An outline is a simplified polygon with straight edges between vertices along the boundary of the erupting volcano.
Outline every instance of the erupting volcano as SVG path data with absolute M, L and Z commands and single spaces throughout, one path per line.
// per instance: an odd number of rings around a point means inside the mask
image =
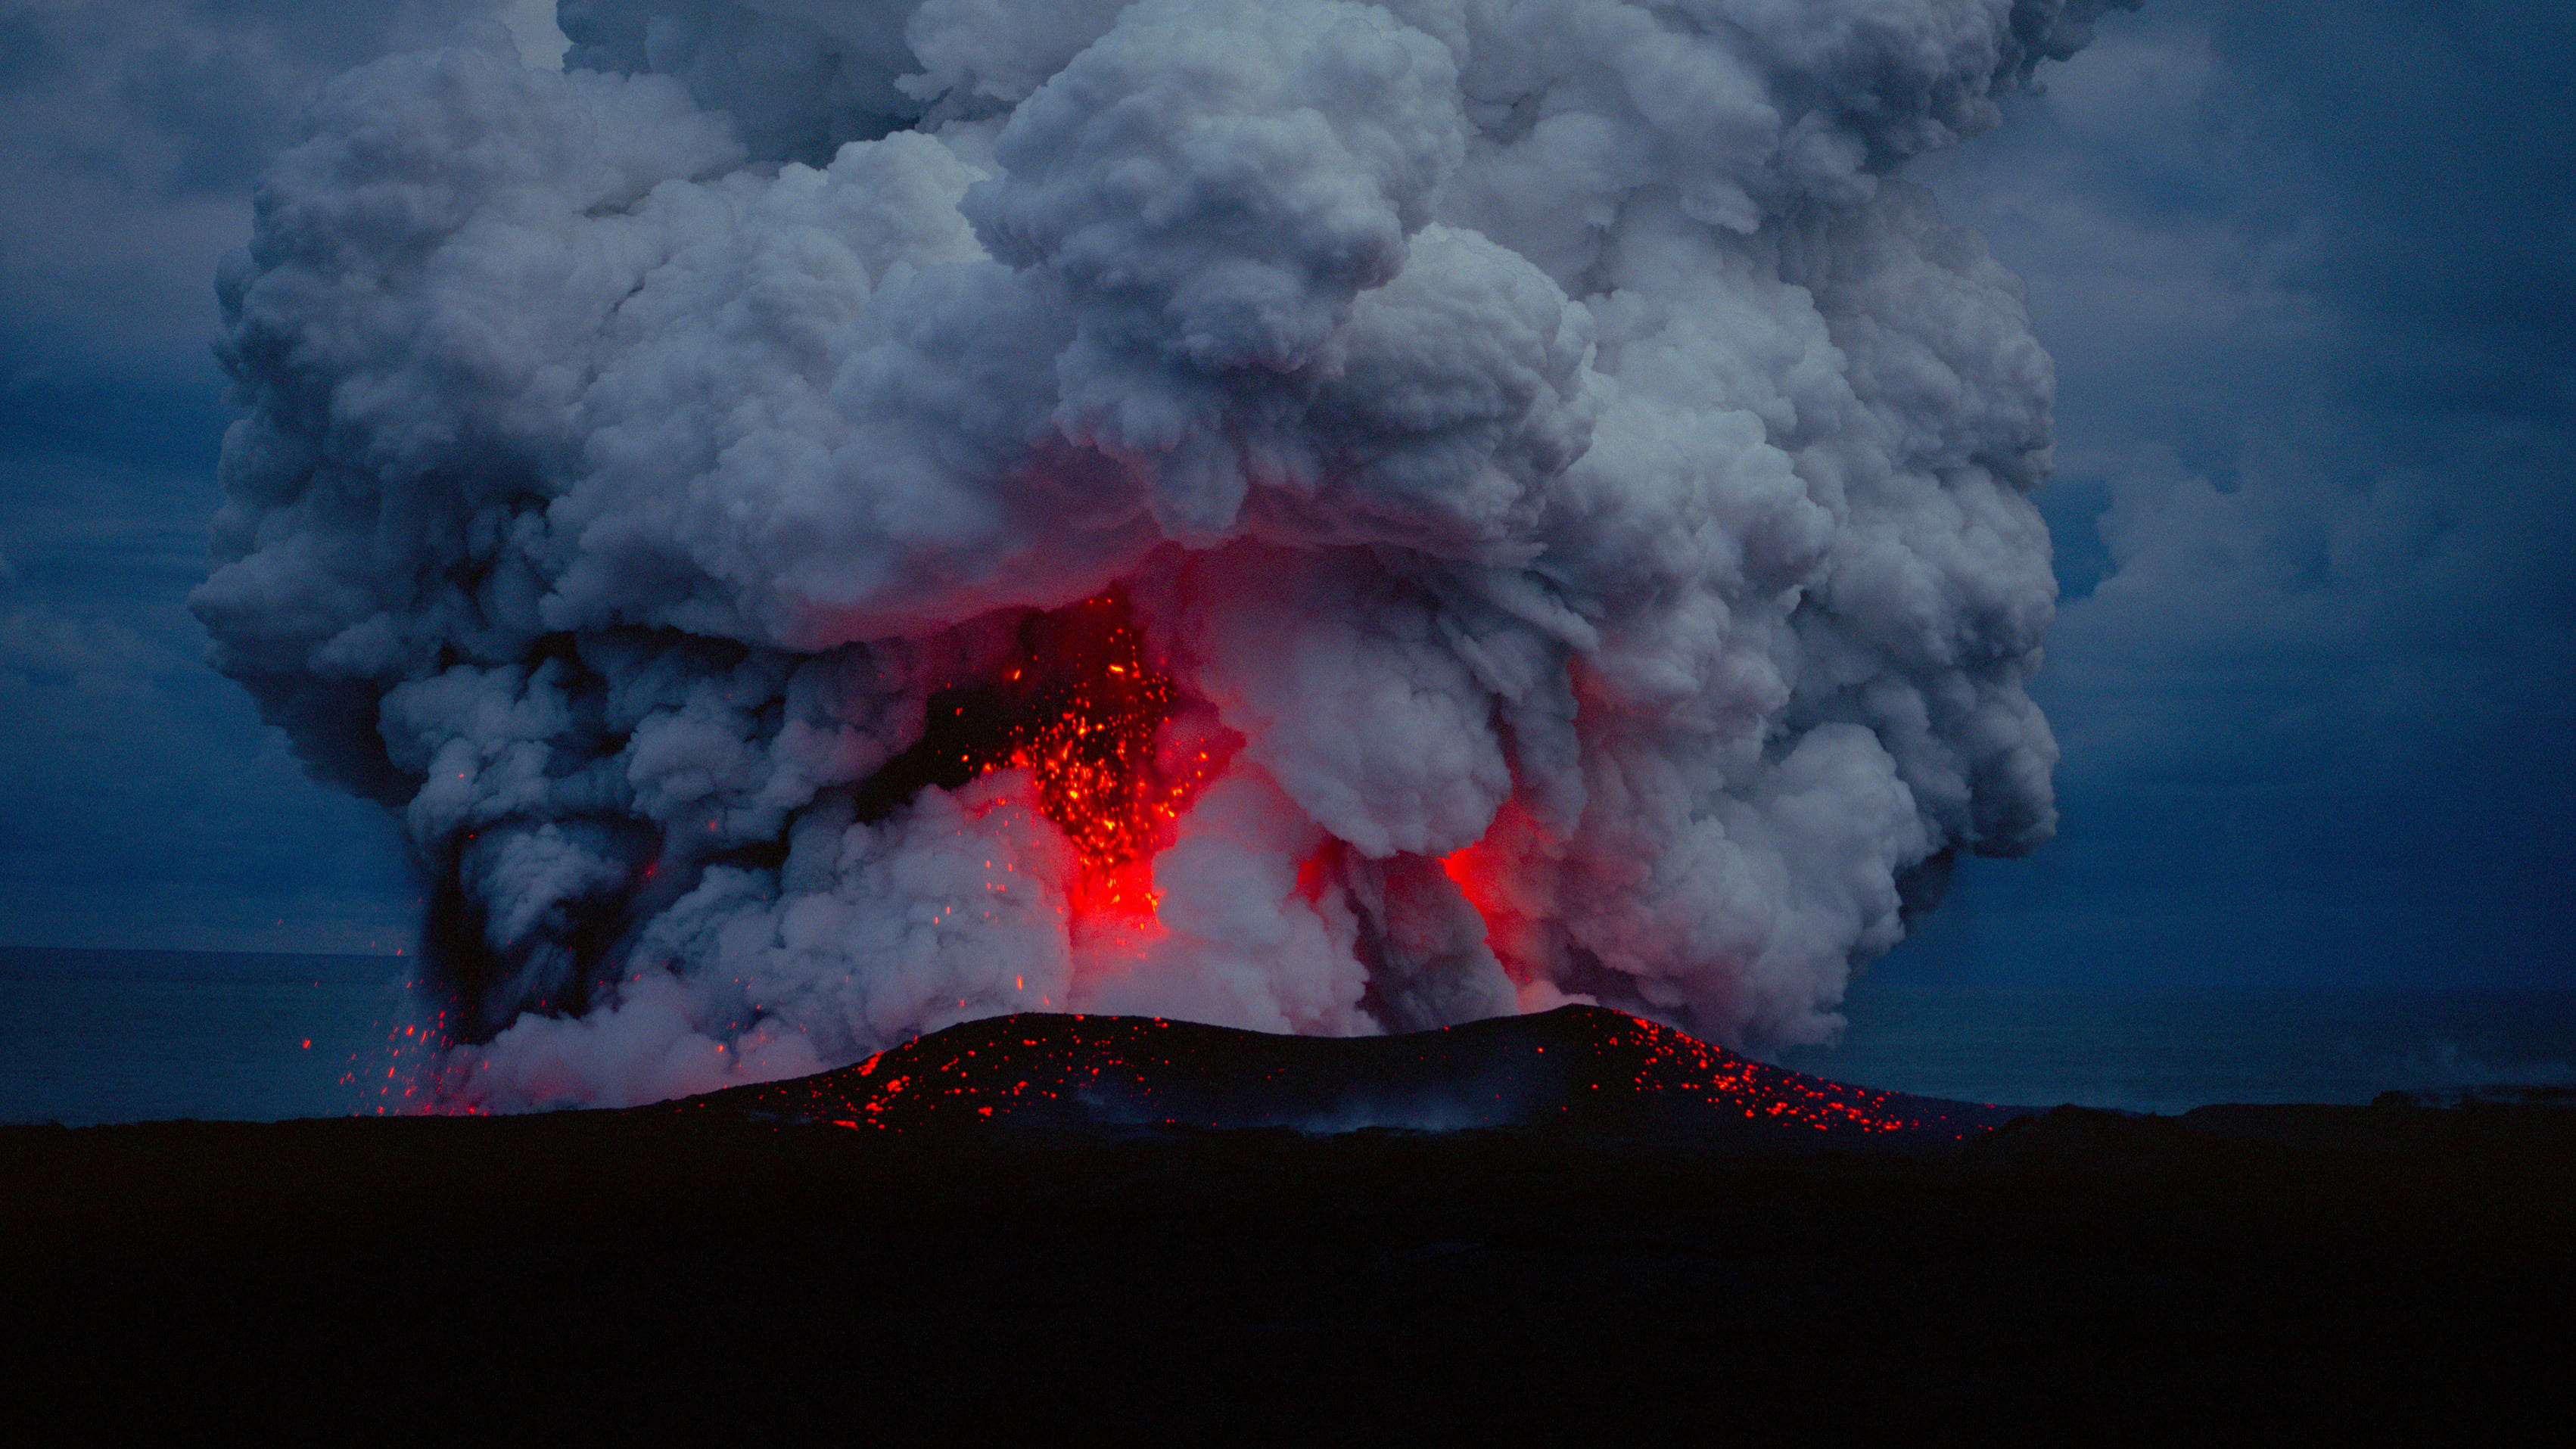
M 937 1131 L 990 1125 L 1047 1128 L 1158 1126 L 1324 1130 L 1550 1126 L 1727 1136 L 1731 1141 L 1955 1142 L 2004 1124 L 2013 1110 L 1851 1087 L 1713 1049 L 1669 1028 L 1596 1008 L 1567 1007 L 1546 1013 L 1373 1039 L 1286 1037 L 1149 1018 L 1020 1015 L 955 1026 L 834 1072 L 694 1097 L 670 1111 L 872 1131 Z
M 2052 833 L 2054 741 L 2025 689 L 2054 607 L 2047 532 L 2028 496 L 2050 462 L 2051 377 L 2010 277 L 1903 175 L 1912 156 L 1969 139 L 2116 0 L 1529 0 L 588 0 L 563 5 L 564 70 L 529 69 L 498 37 L 377 61 L 329 85 L 259 189 L 253 241 L 219 280 L 240 419 L 226 439 L 215 573 L 192 599 L 228 670 L 322 776 L 396 811 L 427 879 L 423 965 L 441 1032 L 431 1096 L 458 1108 L 631 1103 L 841 1067 L 958 1023 L 1031 1011 L 1149 1016 L 1326 1037 L 1400 1033 L 1594 1002 L 1749 1051 L 1832 1036 L 1850 969 L 1894 944 L 1964 854 L 2018 855 Z
M 1172 842 L 1178 821 L 1203 788 L 1222 771 L 1241 741 L 1205 715 L 1184 718 L 1173 679 L 1150 662 L 1123 593 L 1113 591 L 1055 611 L 1031 614 L 1018 627 L 1018 654 L 1000 679 L 946 690 L 930 699 L 922 742 L 878 772 L 861 791 L 860 814 L 874 816 L 901 804 L 927 784 L 956 789 L 999 768 L 1026 770 L 1035 781 L 1039 811 L 1062 832 L 1077 857 L 1069 904 L 1078 916 L 1136 920 L 1154 915 L 1151 858 Z

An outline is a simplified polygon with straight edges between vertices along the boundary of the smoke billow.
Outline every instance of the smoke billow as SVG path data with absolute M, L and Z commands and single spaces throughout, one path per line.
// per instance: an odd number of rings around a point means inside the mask
M 220 278 L 241 418 L 226 441 L 215 575 L 194 596 L 221 659 L 325 777 L 399 811 L 432 882 L 426 952 L 459 1034 L 443 1089 L 462 1103 L 629 1102 L 835 1065 L 955 1021 L 1023 1009 L 1148 1012 L 1279 1031 L 1356 1034 L 1598 1000 L 1754 1047 L 1829 1034 L 1851 963 L 1891 946 L 1960 850 L 2017 854 L 2051 833 L 2053 742 L 2024 690 L 2054 604 L 2047 535 L 2026 494 L 2047 468 L 2052 378 L 2008 275 L 1898 176 L 1909 156 L 1968 137 L 2112 0 L 564 0 L 565 70 L 527 69 L 494 30 L 355 70 L 322 93 L 259 190 L 254 241 Z

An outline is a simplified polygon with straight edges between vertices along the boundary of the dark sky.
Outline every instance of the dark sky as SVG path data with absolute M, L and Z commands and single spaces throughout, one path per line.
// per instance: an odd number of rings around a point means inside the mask
M 2060 366 L 2060 469 L 2041 497 L 2055 537 L 2063 606 L 2041 695 L 2063 743 L 2063 835 L 2032 860 L 1979 867 L 1893 970 L 2031 978 L 2576 982 L 2571 667 L 2576 665 L 2576 533 L 2565 510 L 2576 475 L 2576 191 L 2567 181 L 2576 159 L 2576 10 L 2544 3 L 2239 4 L 2150 1 L 2018 108 L 2009 125 L 1924 176 L 2027 282 L 2036 328 Z
M 1878 971 L 1919 981 L 2576 983 L 2571 676 L 2576 670 L 2576 277 L 2566 239 L 2576 233 L 2576 12 L 2555 3 L 2152 0 L 2011 110 L 2010 125 L 1917 172 L 2027 280 L 2035 326 L 2059 361 L 2059 474 L 2044 490 L 2064 599 L 2040 693 L 2063 743 L 2061 837 L 2029 860 L 1971 863 L 1948 904 Z M 247 237 L 250 182 L 317 80 L 389 46 L 436 39 L 477 0 L 0 0 L 0 943 L 388 951 L 410 939 L 417 907 L 395 834 L 375 809 L 310 783 L 237 687 L 213 674 L 184 593 L 203 576 L 214 459 L 227 414 L 210 352 L 216 261 Z

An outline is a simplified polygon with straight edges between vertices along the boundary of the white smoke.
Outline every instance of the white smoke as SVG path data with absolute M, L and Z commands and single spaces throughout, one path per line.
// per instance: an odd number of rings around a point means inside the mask
M 2052 378 L 2009 276 L 1897 176 L 1907 158 L 1992 125 L 1996 98 L 2084 41 L 2099 0 L 563 0 L 564 71 L 529 69 L 495 27 L 332 83 L 258 193 L 256 237 L 220 282 L 243 418 L 226 441 L 215 575 L 194 596 L 221 658 L 326 776 L 400 810 L 435 885 L 429 945 L 466 1025 L 448 1089 L 483 1105 L 632 1101 L 837 1064 L 955 1020 L 1022 1009 L 1145 1010 L 1255 1028 L 1353 1034 L 1596 999 L 1752 1047 L 1828 1035 L 1851 962 L 1887 949 L 1959 850 L 2017 854 L 2051 833 L 2053 742 L 2024 690 L 2054 603 L 2047 534 L 2025 495 L 2047 469 Z M 881 801 L 870 782 L 922 737 L 934 695 L 1009 668 L 1021 619 L 1116 587 L 1183 696 L 1174 731 L 1242 741 L 1153 866 L 1160 925 L 1112 930 L 1071 911 L 1075 852 L 1017 769 Z

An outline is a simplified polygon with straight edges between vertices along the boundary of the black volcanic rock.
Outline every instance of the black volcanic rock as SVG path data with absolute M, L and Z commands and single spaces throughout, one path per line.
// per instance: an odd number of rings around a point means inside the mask
M 1372 1043 L 1306 1043 L 1094 1018 L 1077 1039 L 1041 1021 L 985 1022 L 890 1053 L 876 1068 L 635 1111 L 0 1130 L 0 1300 L 20 1308 L 0 1413 L 28 1444 L 122 1442 L 201 1422 L 328 1440 L 938 1443 L 1096 1439 L 1224 1444 L 1671 1443 L 2518 1442 L 2566 1410 L 2566 1305 L 2576 1301 L 2576 1112 L 2525 1105 L 2215 1107 L 2168 1119 L 2064 1108 L 1920 1151 L 1775 1152 L 1769 1143 L 1881 1141 L 1802 1126 L 1759 1132 L 1730 1097 L 1739 1135 L 1618 1129 L 1654 1103 L 1724 1122 L 1720 1098 L 1636 1082 L 1797 1082 L 1678 1045 L 1657 1059 L 1657 1033 L 1580 1013 Z M 1609 1131 L 987 1131 L 993 1068 L 1047 1040 L 1110 1042 L 1166 1089 L 1203 1070 L 1218 1105 L 1375 1052 L 1510 1064 L 1515 1043 L 1576 1064 L 1556 1086 L 1612 1102 Z M 892 1067 L 916 1078 L 879 1113 L 965 1131 L 794 1128 L 770 1108 L 863 1102 Z
M 1648 1021 L 1596 1007 L 1570 1006 L 1542 1014 L 1486 1020 L 1440 1030 L 1364 1039 L 1287 1036 L 1154 1018 L 1021 1014 L 961 1024 L 899 1046 L 861 1064 L 800 1079 L 729 1089 L 656 1110 L 835 1124 L 865 1130 L 920 1130 L 990 1123 L 1026 1127 L 1178 1126 L 1336 1131 L 1375 1126 L 1430 1129 L 1560 1124 L 1579 1129 L 1714 1134 L 1736 1141 L 1947 1143 L 1979 1135 L 2016 1115 L 2008 1109 L 1868 1090 L 1761 1063 Z

